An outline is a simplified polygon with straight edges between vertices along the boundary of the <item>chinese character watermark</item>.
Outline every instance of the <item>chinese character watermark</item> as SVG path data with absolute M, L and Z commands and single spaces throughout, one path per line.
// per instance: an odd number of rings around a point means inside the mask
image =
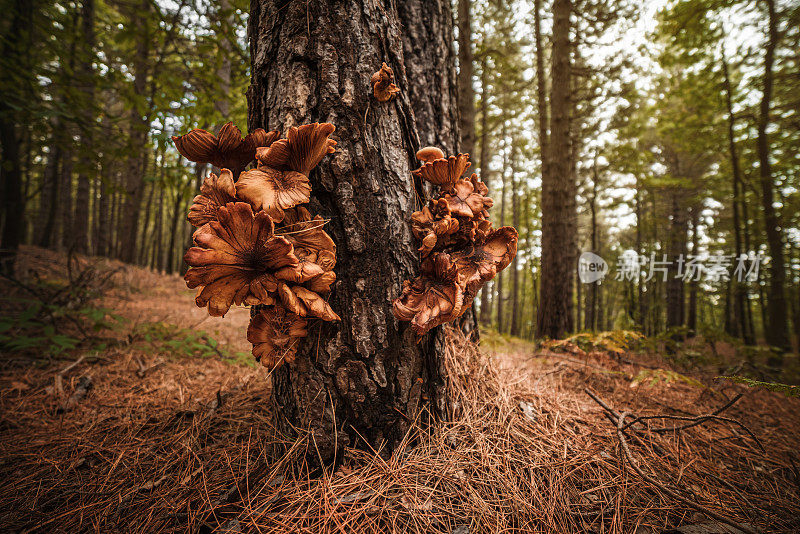
M 655 278 L 665 282 L 670 278 L 679 279 L 685 282 L 693 281 L 720 282 L 733 278 L 739 282 L 753 282 L 758 280 L 758 274 L 764 256 L 755 253 L 735 255 L 718 254 L 688 255 L 681 254 L 671 261 L 667 254 L 652 253 L 648 256 L 639 254 L 632 250 L 626 250 L 617 259 L 615 281 L 633 281 L 642 279 L 646 282 Z M 609 269 L 608 264 L 599 256 L 590 252 L 583 252 L 579 260 L 579 277 L 582 283 L 593 283 L 602 281 Z

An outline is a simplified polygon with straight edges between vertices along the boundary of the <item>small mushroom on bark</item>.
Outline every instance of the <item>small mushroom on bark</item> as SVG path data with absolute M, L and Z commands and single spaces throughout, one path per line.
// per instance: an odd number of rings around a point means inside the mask
M 428 181 L 433 184 L 441 187 L 443 191 L 450 191 L 456 182 L 471 165 L 468 154 L 459 154 L 456 156 L 444 157 L 425 161 L 421 167 L 411 172 L 415 176 L 420 177 Z
M 416 158 L 424 163 L 431 162 L 435 160 L 444 158 L 444 154 L 442 150 L 436 147 L 425 147 L 416 152 Z
M 493 200 L 475 191 L 475 187 L 472 181 L 464 180 L 458 180 L 453 184 L 451 192 L 443 194 L 443 198 L 446 200 L 451 211 L 455 216 L 471 218 L 478 216 L 493 205 Z
M 517 252 L 518 234 L 513 227 L 507 226 L 491 232 L 480 242 L 466 249 L 451 254 L 452 261 L 457 266 L 460 278 L 460 284 L 464 291 L 464 304 L 471 302 L 485 283 L 494 278 L 497 274 L 508 266 Z
M 400 90 L 394 83 L 394 77 L 393 70 L 383 61 L 381 68 L 373 74 L 370 80 L 373 88 L 373 96 L 380 102 L 387 102 L 394 98 Z
M 232 122 L 228 122 L 220 130 L 217 136 L 203 129 L 195 129 L 182 136 L 173 136 L 172 139 L 178 151 L 190 161 L 201 163 L 209 163 L 217 167 L 230 169 L 235 179 L 244 168 L 255 159 L 256 148 L 268 146 L 278 138 L 280 134 L 276 131 L 267 132 L 260 128 L 253 131 L 243 138 L 240 131 Z

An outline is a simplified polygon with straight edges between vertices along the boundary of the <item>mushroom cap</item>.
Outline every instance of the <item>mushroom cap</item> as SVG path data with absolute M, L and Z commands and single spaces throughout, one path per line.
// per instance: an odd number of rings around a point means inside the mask
M 280 136 L 277 131 L 268 132 L 259 128 L 242 138 L 241 131 L 231 122 L 227 122 L 220 130 L 217 136 L 203 129 L 195 129 L 184 135 L 171 137 L 178 151 L 190 161 L 201 163 L 209 163 L 220 168 L 229 168 L 235 176 L 255 158 L 256 148 L 269 145 Z
M 235 202 L 236 198 L 233 175 L 230 170 L 223 168 L 218 176 L 211 172 L 205 179 L 200 189 L 200 194 L 193 199 L 187 218 L 193 226 L 200 228 L 212 221 L 217 220 L 219 208 L 230 202 Z
M 416 154 L 416 158 L 424 163 L 430 162 L 435 160 L 444 158 L 444 154 L 442 150 L 437 147 L 430 146 L 419 149 Z
M 449 191 L 471 165 L 469 161 L 469 154 L 461 153 L 456 156 L 451 156 L 447 158 L 441 158 L 425 162 L 421 166 L 421 167 L 411 172 L 414 176 L 421 177 L 433 184 L 439 186 L 445 191 Z

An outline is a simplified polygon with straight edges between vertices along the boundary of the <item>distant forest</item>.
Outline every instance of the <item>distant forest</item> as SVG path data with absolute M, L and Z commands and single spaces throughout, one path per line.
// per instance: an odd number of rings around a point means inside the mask
M 800 6 L 792 1 L 724 2 L 693 0 L 642 3 L 631 1 L 458 0 L 454 7 L 462 152 L 468 152 L 496 202 L 491 215 L 495 226 L 514 225 L 519 231 L 519 252 L 512 265 L 483 289 L 475 304 L 482 326 L 522 338 L 557 337 L 584 330 L 639 329 L 648 334 L 728 336 L 789 350 L 800 335 Z M 230 120 L 247 132 L 246 91 L 251 79 L 247 33 L 248 2 L 240 0 L 78 0 L 74 1 L 5 0 L 0 59 L 5 82 L 0 109 L 2 152 L 2 247 L 7 260 L 20 243 L 111 258 L 169 273 L 184 273 L 183 255 L 193 233 L 185 215 L 206 174 L 220 170 L 185 161 L 170 139 L 197 127 L 215 131 Z M 578 257 L 589 250 L 606 261 L 608 271 L 601 283 L 581 282 Z

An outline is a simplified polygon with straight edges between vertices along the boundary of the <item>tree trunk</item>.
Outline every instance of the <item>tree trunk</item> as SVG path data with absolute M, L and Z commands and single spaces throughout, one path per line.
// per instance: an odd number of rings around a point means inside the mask
M 136 260 L 141 201 L 143 196 L 144 176 L 147 164 L 148 154 L 146 145 L 149 127 L 148 121 L 144 117 L 146 112 L 143 108 L 149 67 L 148 62 L 150 53 L 151 39 L 148 29 L 149 24 L 142 24 L 142 31 L 137 33 L 138 39 L 133 65 L 134 76 L 133 89 L 136 99 L 129 115 L 130 127 L 130 152 L 131 156 L 128 169 L 125 176 L 125 192 L 124 215 L 120 228 L 119 239 L 121 243 L 120 260 L 131 264 Z M 132 9 L 130 16 L 134 22 L 149 14 L 151 7 L 151 0 L 142 0 L 137 8 Z
M 733 229 L 735 245 L 735 255 L 738 259 L 744 252 L 742 244 L 742 233 L 739 207 L 742 202 L 741 193 L 742 179 L 734 132 L 735 128 L 735 117 L 733 111 L 733 98 L 728 66 L 723 47 L 722 60 L 727 116 L 729 154 L 731 159 L 733 196 L 732 205 Z M 752 331 L 749 329 L 745 311 L 746 283 L 738 280 L 731 280 L 734 287 L 734 307 L 733 311 L 734 321 L 745 344 L 752 346 L 755 342 Z
M 459 61 L 458 82 L 458 107 L 460 118 L 461 151 L 472 154 L 474 150 L 475 130 L 474 126 L 475 116 L 474 90 L 472 85 L 473 71 L 472 29 L 471 20 L 471 0 L 458 0 L 458 57 Z
M 37 11 L 34 6 L 35 2 L 28 0 L 16 0 L 12 5 L 8 5 L 10 12 L 6 11 L 5 16 L 10 19 L 9 25 L 3 25 L 7 33 L 0 36 L 2 57 L 5 65 L 18 70 L 12 73 L 4 72 L 4 77 L 13 81 L 6 86 L 0 102 L 0 199 L 0 225 L 2 229 L 0 236 L 0 273 L 13 274 L 16 254 L 23 237 L 24 199 L 22 191 L 22 162 L 20 152 L 20 134 L 17 126 L 23 121 L 19 109 L 24 107 L 33 87 L 29 58 L 34 27 L 33 16 Z
M 490 179 L 489 158 L 489 148 L 488 144 L 490 140 L 488 128 L 488 92 L 489 88 L 487 58 L 485 53 L 481 59 L 481 93 L 480 108 L 481 122 L 479 168 L 483 181 L 489 183 Z M 480 323 L 487 326 L 491 323 L 491 298 L 490 284 L 488 283 L 481 288 Z
M 418 274 L 419 256 L 409 226 L 417 195 L 424 195 L 422 184 L 411 175 L 419 143 L 410 95 L 439 90 L 433 81 L 450 75 L 447 52 L 430 41 L 416 41 L 419 55 L 406 61 L 399 14 L 391 4 L 380 5 L 356 0 L 279 4 L 271 0 L 252 0 L 249 32 L 252 63 L 252 84 L 248 92 L 250 130 L 260 127 L 285 131 L 292 126 L 321 120 L 336 124 L 337 151 L 312 172 L 312 211 L 331 220 L 326 229 L 338 245 L 337 281 L 329 302 L 342 318 L 340 323 L 315 324 L 295 363 L 283 366 L 273 374 L 275 402 L 283 422 L 309 431 L 315 445 L 309 456 L 327 463 L 345 446 L 370 447 L 388 453 L 398 444 L 423 407 L 440 418 L 447 414 L 446 389 L 438 356 L 442 339 L 437 329 L 417 343 L 406 323 L 398 323 L 391 313 L 391 299 L 399 295 L 401 282 Z M 401 92 L 396 100 L 382 104 L 372 99 L 369 79 L 385 60 L 393 69 Z M 433 35 L 446 35 L 452 31 L 449 4 L 441 0 L 419 4 L 432 17 L 424 20 Z M 436 117 L 454 117 L 456 111 L 438 108 Z M 406 69 L 412 66 L 426 70 L 409 77 Z
M 684 280 L 677 277 L 679 258 L 686 259 L 688 222 L 685 196 L 680 190 L 675 190 L 670 193 L 671 197 L 671 219 L 667 255 L 669 263 L 666 286 L 667 328 L 679 327 L 684 324 Z
M 430 1 L 424 0 L 406 0 L 395 3 L 400 24 L 406 83 L 399 88 L 406 92 L 415 119 L 419 146 L 438 146 L 448 155 L 467 150 L 460 143 L 457 75 L 455 65 L 456 54 L 453 45 L 454 41 L 450 3 L 443 0 Z M 372 98 L 370 116 L 378 103 Z M 412 164 L 415 168 L 419 165 L 416 160 Z
M 698 285 L 698 281 L 693 278 L 689 281 L 689 295 L 688 314 L 686 324 L 692 336 L 697 334 L 697 311 Z M 697 205 L 692 208 L 692 253 L 696 258 L 699 254 L 699 239 L 698 228 L 700 220 L 700 206 Z M 726 306 L 729 301 L 730 287 L 726 288 Z
M 172 216 L 170 224 L 169 243 L 167 251 L 168 255 L 167 268 L 166 266 L 167 272 L 171 274 L 175 272 L 176 268 L 176 237 L 179 219 L 181 215 L 181 210 L 180 210 L 182 198 L 181 195 L 180 188 L 176 186 L 174 202 L 172 208 Z
M 516 254 L 512 260 L 511 269 L 512 286 L 510 318 L 510 333 L 515 336 L 520 336 L 519 313 L 519 254 Z M 512 147 L 511 166 L 511 192 L 512 224 L 515 228 L 520 229 L 520 220 L 518 190 L 518 186 L 516 177 L 517 167 L 517 161 L 515 152 Z
M 774 187 L 770 159 L 770 148 L 767 130 L 770 120 L 770 111 L 773 86 L 773 72 L 774 54 L 778 39 L 778 23 L 773 0 L 764 0 L 768 11 L 768 39 L 765 51 L 763 89 L 757 128 L 757 148 L 759 163 L 759 173 L 762 191 L 762 208 L 764 213 L 765 229 L 768 248 L 771 256 L 767 311 L 768 320 L 765 325 L 765 336 L 768 344 L 788 352 L 790 348 L 787 326 L 787 312 L 784 292 L 785 274 L 781 225 L 778 214 L 774 206 Z
M 0 221 L 3 229 L 0 244 L 0 272 L 6 274 L 13 274 L 15 256 L 22 239 L 22 228 L 23 206 L 21 161 L 19 155 L 19 143 L 11 109 L 4 101 L 0 106 L 0 142 L 2 146 L 2 159 L 0 159 L 0 170 L 2 177 L 0 184 L 3 200 Z
M 81 45 L 83 49 L 78 66 L 78 79 L 83 95 L 81 104 L 80 145 L 89 152 L 93 151 L 94 113 L 94 77 L 92 66 L 95 57 L 94 52 L 95 39 L 94 26 L 94 0 L 82 0 L 82 26 Z M 77 179 L 76 208 L 73 215 L 74 235 L 74 245 L 77 252 L 85 253 L 89 252 L 89 234 L 90 212 L 89 196 L 90 183 L 96 171 L 96 162 L 94 157 L 81 157 Z
M 541 155 L 542 175 L 548 174 L 545 169 L 549 164 L 547 150 L 549 142 L 548 131 L 549 127 L 548 110 L 546 92 L 546 80 L 544 70 L 544 52 L 541 35 L 541 0 L 534 0 L 534 24 L 536 72 L 537 83 L 536 87 L 537 99 L 537 107 L 539 118 L 537 122 L 538 126 L 538 138 Z
M 571 0 L 554 0 L 553 9 L 552 95 L 551 99 L 552 117 L 552 131 L 546 153 L 542 184 L 542 246 L 540 298 L 537 322 L 537 336 L 547 336 L 554 339 L 560 338 L 573 329 L 573 290 L 576 217 L 575 208 L 576 187 L 572 170 L 570 143 L 571 75 L 570 17 L 572 9 Z
M 63 158 L 59 181 L 59 195 L 58 200 L 59 226 L 57 234 L 59 238 L 57 245 L 60 249 L 73 250 L 74 246 L 73 215 L 73 180 L 74 152 L 70 147 L 63 151 Z
M 597 154 L 595 153 L 592 168 L 592 195 L 589 201 L 591 233 L 591 252 L 599 255 L 597 229 L 597 202 L 599 174 L 597 168 Z M 588 285 L 586 299 L 586 303 L 587 301 L 584 328 L 586 330 L 593 331 L 596 326 L 597 290 L 598 284 L 594 282 Z
M 37 228 L 41 229 L 36 240 L 36 244 L 41 247 L 48 248 L 53 244 L 53 235 L 55 227 L 58 202 L 59 180 L 58 182 L 61 154 L 60 146 L 54 135 L 42 176 L 42 190 L 40 194 L 39 210 L 37 218 Z
M 501 136 L 504 141 L 503 162 L 503 166 L 500 175 L 502 182 L 500 201 L 500 218 L 497 227 L 505 226 L 506 218 L 506 207 L 507 187 L 508 181 L 506 177 L 506 172 L 509 167 L 509 153 L 514 149 L 508 146 L 507 129 L 507 119 L 504 117 Z M 494 283 L 496 290 L 496 299 L 497 331 L 503 333 L 506 327 L 504 309 L 505 305 L 503 293 L 503 289 L 505 278 L 504 273 L 500 272 L 494 279 Z

